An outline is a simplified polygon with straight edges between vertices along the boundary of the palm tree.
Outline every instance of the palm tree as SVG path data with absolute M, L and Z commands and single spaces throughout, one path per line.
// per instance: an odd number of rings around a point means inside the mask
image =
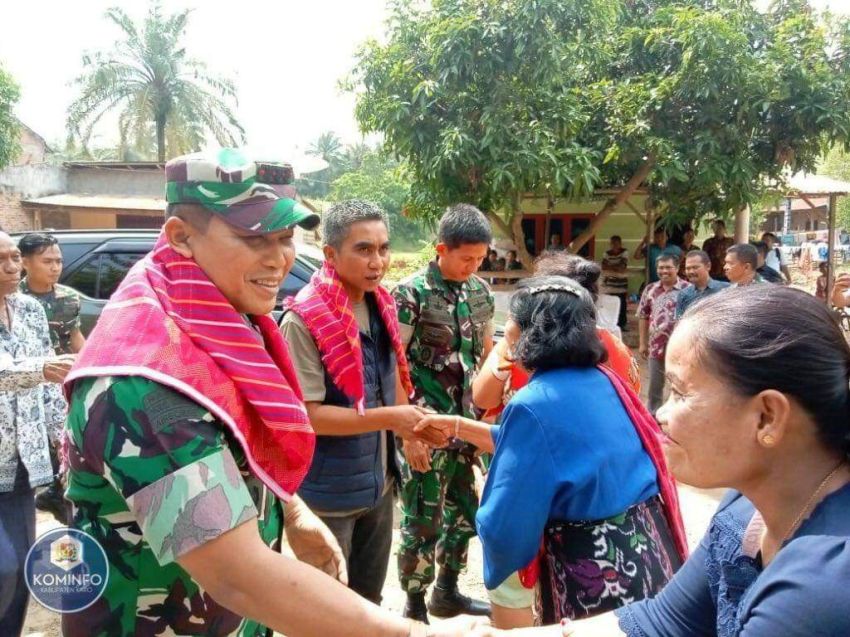
M 357 142 L 346 147 L 343 153 L 342 162 L 346 171 L 353 171 L 358 170 L 362 167 L 364 160 L 374 151 L 369 145 L 363 142 Z
M 200 149 L 208 132 L 223 146 L 245 141 L 244 131 L 227 103 L 236 101 L 236 90 L 232 81 L 210 75 L 203 63 L 187 56 L 181 41 L 189 16 L 188 10 L 167 16 L 163 15 L 158 0 L 153 0 L 143 24 L 139 29 L 121 8 L 110 8 L 105 16 L 121 29 L 124 37 L 110 50 L 83 55 L 84 72 L 75 82 L 81 89 L 81 94 L 69 107 L 67 123 L 70 138 L 77 137 L 86 146 L 96 125 L 108 113 L 120 108 L 118 119 L 121 150 L 144 151 L 155 140 L 157 159 L 164 162 L 167 150 L 171 156 Z
M 332 130 L 321 134 L 314 142 L 312 142 L 306 151 L 306 154 L 320 157 L 329 164 L 331 168 L 337 167 L 343 158 L 343 145 L 339 137 Z

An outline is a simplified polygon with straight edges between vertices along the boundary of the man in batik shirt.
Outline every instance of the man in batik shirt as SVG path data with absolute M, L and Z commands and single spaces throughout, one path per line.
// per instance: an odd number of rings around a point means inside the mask
M 53 475 L 49 450 L 56 442 L 64 420 L 65 403 L 59 386 L 70 368 L 71 361 L 57 356 L 52 352 L 45 314 L 38 302 L 18 291 L 22 263 L 19 249 L 7 234 L 0 232 L 0 635 L 13 637 L 21 633 L 26 613 L 29 594 L 24 578 L 26 556 L 35 539 L 35 488 L 49 483 Z
M 646 287 L 642 295 L 638 309 L 639 329 L 639 353 L 649 360 L 649 383 L 647 408 L 654 414 L 663 402 L 663 394 L 666 380 L 665 375 L 665 357 L 667 343 L 676 323 L 676 309 L 679 293 L 687 287 L 688 283 L 678 277 L 678 255 L 661 254 L 657 259 L 656 264 L 659 280 Z

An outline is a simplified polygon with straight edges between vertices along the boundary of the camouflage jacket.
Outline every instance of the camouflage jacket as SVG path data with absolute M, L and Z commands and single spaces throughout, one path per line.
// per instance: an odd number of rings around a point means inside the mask
M 104 595 L 83 611 L 62 616 L 64 637 L 120 637 L 186 634 L 249 637 L 265 636 L 271 632 L 255 621 L 242 618 L 215 602 L 178 564 L 178 557 L 244 523 L 257 523 L 262 541 L 279 552 L 283 527 L 283 505 L 248 470 L 242 449 L 226 434 L 224 425 L 198 404 L 164 385 L 139 377 L 104 377 L 81 379 L 74 384 L 67 424 L 69 469 L 67 495 L 75 507 L 73 526 L 90 534 L 105 550 L 110 571 Z
M 393 292 L 398 309 L 399 323 L 415 328 L 407 350 L 415 392 L 416 403 L 444 414 L 458 414 L 474 418 L 471 391 L 471 382 L 475 370 L 481 362 L 487 328 L 494 315 L 495 302 L 488 286 L 482 279 L 473 274 L 465 283 L 445 282 L 435 261 L 427 267 L 399 284 Z
M 20 291 L 31 296 L 39 301 L 44 309 L 47 317 L 50 334 L 51 342 L 56 354 L 71 354 L 71 333 L 80 327 L 81 296 L 74 289 L 60 284 L 56 284 L 53 291 L 43 294 L 38 294 L 30 290 L 26 277 L 19 284 Z

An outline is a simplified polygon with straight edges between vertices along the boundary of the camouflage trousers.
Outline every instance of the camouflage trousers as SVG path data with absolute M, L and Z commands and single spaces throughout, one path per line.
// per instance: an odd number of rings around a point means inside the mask
M 398 553 L 398 569 L 402 591 L 410 593 L 425 591 L 435 578 L 434 568 L 435 556 L 439 567 L 458 572 L 465 567 L 469 540 L 476 535 L 475 520 L 479 502 L 474 487 L 474 476 L 472 468 L 477 461 L 475 457 L 454 448 L 433 451 L 431 471 L 423 473 L 412 470 L 405 461 L 402 466 L 401 510 L 401 541 Z

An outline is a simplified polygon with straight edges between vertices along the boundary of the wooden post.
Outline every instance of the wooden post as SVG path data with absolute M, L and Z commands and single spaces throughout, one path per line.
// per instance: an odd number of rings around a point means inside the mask
M 748 205 L 739 209 L 736 214 L 735 221 L 735 242 L 739 244 L 749 242 L 750 209 Z
M 645 248 L 645 265 L 644 269 L 645 277 L 645 285 L 650 285 L 650 247 L 654 239 L 655 218 L 654 211 L 650 203 L 651 198 L 647 197 L 645 201 L 646 219 Z
M 787 235 L 790 229 L 792 214 L 792 201 L 791 197 L 786 197 L 784 203 L 782 233 L 783 235 Z
M 526 249 L 524 233 L 522 227 L 523 214 L 520 209 L 521 205 L 521 196 L 518 192 L 511 196 L 512 214 L 510 225 L 511 235 L 516 248 L 518 257 L 524 268 L 531 270 L 533 260 Z
M 837 195 L 831 192 L 829 196 L 828 217 L 828 256 L 826 288 L 826 302 L 829 307 L 834 280 L 834 250 L 836 234 L 836 211 Z

